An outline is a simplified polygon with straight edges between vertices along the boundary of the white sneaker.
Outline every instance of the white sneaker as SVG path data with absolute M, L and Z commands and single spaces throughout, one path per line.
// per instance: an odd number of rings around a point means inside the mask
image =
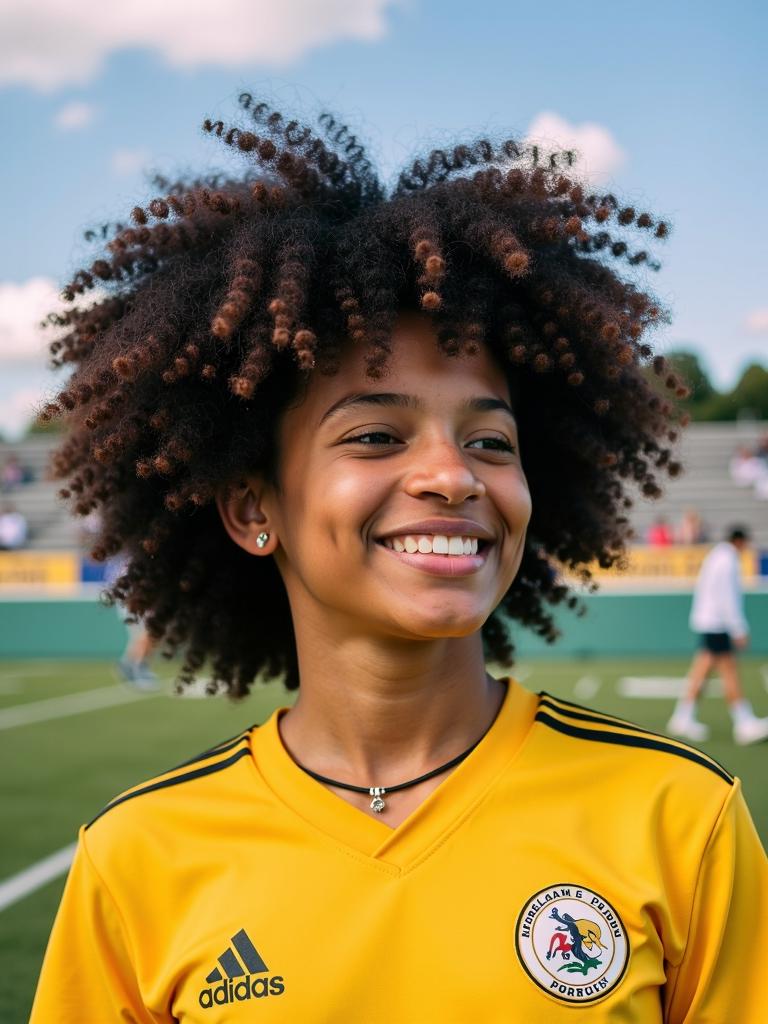
M 733 737 L 736 744 L 741 745 L 747 745 L 768 739 L 768 718 L 751 717 L 739 722 L 734 723 L 733 732 Z
M 709 727 L 693 718 L 685 717 L 679 717 L 674 714 L 667 724 L 666 731 L 671 735 L 698 743 L 706 741 L 709 737 L 710 732 Z

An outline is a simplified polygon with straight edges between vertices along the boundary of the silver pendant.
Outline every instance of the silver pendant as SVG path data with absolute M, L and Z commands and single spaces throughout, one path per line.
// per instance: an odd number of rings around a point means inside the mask
M 371 787 L 369 791 L 372 798 L 370 805 L 370 808 L 376 813 L 380 813 L 387 807 L 383 798 L 386 791 L 384 788 L 378 787 Z

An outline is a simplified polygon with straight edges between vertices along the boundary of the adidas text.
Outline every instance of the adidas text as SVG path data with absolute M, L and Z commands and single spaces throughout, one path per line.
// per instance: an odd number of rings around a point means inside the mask
M 227 980 L 212 988 L 204 988 L 199 995 L 199 1003 L 202 1008 L 210 1008 L 216 1005 L 225 1005 L 236 1002 L 262 998 L 269 996 L 278 996 L 284 993 L 285 989 L 283 976 L 266 977 L 262 976 L 247 976 L 239 981 Z

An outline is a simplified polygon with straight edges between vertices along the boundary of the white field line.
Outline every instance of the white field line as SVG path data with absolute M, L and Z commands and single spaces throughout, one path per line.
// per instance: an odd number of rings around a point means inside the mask
M 602 680 L 592 675 L 586 675 L 579 678 L 574 685 L 574 695 L 581 700 L 590 700 L 598 693 L 602 685 Z
M 66 872 L 69 868 L 77 845 L 73 843 L 38 862 L 0 883 L 0 912 L 37 890 Z
M 152 696 L 160 696 L 161 692 L 149 693 L 141 693 L 119 686 L 111 685 L 74 694 L 31 702 L 0 711 L 0 731 L 25 725 L 68 716 L 133 702 Z
M 686 682 L 686 678 L 672 677 L 650 677 L 622 677 L 617 684 L 617 692 L 622 696 L 630 698 L 648 699 L 659 698 L 668 698 L 673 699 L 682 696 Z
M 669 677 L 655 676 L 641 677 L 630 676 L 620 678 L 617 683 L 616 690 L 622 696 L 629 698 L 647 699 L 664 698 L 676 699 L 683 695 L 687 681 L 686 677 Z M 715 678 L 708 681 L 702 696 L 708 698 L 722 696 L 722 684 L 719 678 Z

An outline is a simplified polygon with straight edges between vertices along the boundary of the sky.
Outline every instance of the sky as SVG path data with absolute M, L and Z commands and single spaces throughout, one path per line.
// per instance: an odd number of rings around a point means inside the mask
M 750 362 L 768 363 L 768 210 L 763 179 L 768 159 L 766 114 L 768 15 L 765 3 L 675 0 L 526 4 L 515 0 L 219 0 L 213 5 L 194 0 L 135 0 L 122 6 L 87 0 L 0 0 L 0 189 L 2 236 L 0 251 L 0 434 L 17 437 L 58 379 L 45 368 L 45 336 L 35 324 L 59 302 L 57 293 L 73 272 L 95 256 L 82 232 L 127 217 L 132 206 L 153 196 L 148 175 L 238 169 L 238 158 L 199 128 L 205 117 L 236 120 L 238 93 L 247 90 L 304 119 L 330 108 L 364 141 L 388 184 L 416 154 L 489 133 L 578 149 L 583 175 L 594 185 L 672 222 L 672 235 L 656 250 L 663 267 L 646 282 L 671 310 L 672 320 L 652 341 L 661 352 L 683 347 L 697 351 L 717 387 L 729 390 Z

